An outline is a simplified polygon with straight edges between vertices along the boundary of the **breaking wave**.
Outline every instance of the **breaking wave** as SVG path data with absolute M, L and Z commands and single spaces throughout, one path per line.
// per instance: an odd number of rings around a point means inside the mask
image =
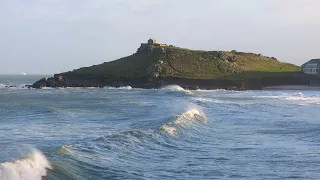
M 199 122 L 204 123 L 202 122 L 207 122 L 207 119 L 203 111 L 199 108 L 193 108 L 188 110 L 178 117 L 176 120 L 168 124 L 184 125 L 188 125 L 192 124 L 196 122 L 199 123 Z
M 143 130 L 130 130 L 99 137 L 88 141 L 84 141 L 58 147 L 55 152 L 61 156 L 65 156 L 73 160 L 70 162 L 64 162 L 64 166 L 69 168 L 54 167 L 55 169 L 48 174 L 48 178 L 54 177 L 58 174 L 70 177 L 70 179 L 80 179 L 79 170 L 84 168 L 83 166 L 89 167 L 94 166 L 96 170 L 90 173 L 98 173 L 99 169 L 109 170 L 103 164 L 108 164 L 112 168 L 114 164 L 117 167 L 125 167 L 129 164 L 134 164 L 138 162 L 140 156 L 151 157 L 156 155 L 158 151 L 174 148 L 178 148 L 179 144 L 185 139 L 193 138 L 197 134 L 203 136 L 197 132 L 203 131 L 202 125 L 207 122 L 206 116 L 200 107 L 190 107 L 182 113 L 176 116 L 172 116 L 170 120 L 163 123 L 165 124 L 154 128 Z M 114 173 L 120 173 L 116 175 L 122 176 L 120 175 L 127 172 L 119 171 L 111 171 Z M 136 176 L 136 178 L 132 177 L 132 179 L 138 179 Z
M 1 163 L 0 166 L 0 180 L 41 180 L 44 175 L 45 177 L 47 173 L 47 169 L 51 169 L 51 168 L 50 164 L 46 158 L 41 152 L 37 150 L 33 150 L 30 154 L 23 158 L 14 161 Z
M 192 92 L 188 90 L 186 90 L 180 86 L 178 85 L 168 85 L 163 87 L 160 89 L 169 91 L 174 92 L 183 92 L 187 94 L 192 94 Z
M 113 150 L 109 153 L 117 153 L 125 148 L 131 147 L 136 150 L 134 147 L 143 147 L 146 145 L 150 146 L 150 143 L 154 143 L 158 145 L 163 143 L 167 138 L 172 139 L 169 137 L 180 135 L 178 134 L 183 133 L 192 134 L 189 129 L 195 129 L 192 127 L 197 127 L 197 125 L 201 125 L 207 123 L 207 118 L 204 112 L 198 107 L 194 107 L 188 109 L 183 113 L 173 118 L 173 120 L 163 125 L 159 128 L 152 129 L 146 130 L 131 130 L 105 136 L 102 136 L 88 142 L 78 143 L 69 145 L 65 145 L 60 147 L 56 149 L 56 153 L 70 153 L 75 155 L 78 157 L 87 157 L 81 155 L 81 150 L 86 149 L 85 151 L 88 151 L 87 145 L 91 145 L 94 144 L 95 149 L 101 145 L 105 150 Z M 113 159 L 104 157 L 98 161 Z
M 167 124 L 162 126 L 160 129 L 161 131 L 165 132 L 170 135 L 177 135 L 178 133 L 178 129 L 184 126 L 188 126 L 198 124 L 207 123 L 207 118 L 205 114 L 202 110 L 202 109 L 198 107 L 194 107 L 189 109 L 183 113 L 181 115 L 177 116 L 175 120 Z

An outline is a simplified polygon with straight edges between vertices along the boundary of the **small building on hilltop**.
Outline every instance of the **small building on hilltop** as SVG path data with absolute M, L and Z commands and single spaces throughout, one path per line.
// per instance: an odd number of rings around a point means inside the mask
M 147 42 L 149 43 L 146 43 L 150 45 L 157 44 L 158 44 L 158 41 L 156 39 L 152 38 L 151 40 L 151 37 Z
M 303 73 L 311 75 L 318 75 L 316 76 L 320 77 L 320 59 L 313 59 L 309 61 L 304 64 L 303 64 L 301 69 Z
M 146 42 L 148 43 L 141 43 L 141 45 L 138 49 L 138 52 L 148 49 L 149 50 L 153 48 L 154 47 L 165 47 L 169 45 L 165 44 L 159 44 L 157 40 L 153 38 L 151 38 Z

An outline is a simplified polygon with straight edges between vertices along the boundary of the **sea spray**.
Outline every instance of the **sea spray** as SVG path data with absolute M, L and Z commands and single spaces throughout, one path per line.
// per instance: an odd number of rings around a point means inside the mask
M 0 180 L 41 180 L 43 176 L 46 176 L 47 172 L 46 168 L 47 169 L 51 169 L 50 163 L 48 161 L 44 155 L 39 151 L 35 149 L 32 152 L 25 157 L 14 161 L 1 163 L 0 166 Z

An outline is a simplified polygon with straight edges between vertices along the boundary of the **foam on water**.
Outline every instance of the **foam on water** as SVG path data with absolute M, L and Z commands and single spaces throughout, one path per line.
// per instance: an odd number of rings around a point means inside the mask
M 201 92 L 226 92 L 229 90 L 221 89 L 217 89 L 209 90 L 203 89 L 199 89 L 194 91 Z M 236 92 L 241 92 L 239 91 L 233 91 Z
M 45 90 L 54 90 L 56 88 L 50 87 L 43 87 L 40 89 Z
M 55 152 L 58 153 L 64 153 L 69 151 L 69 147 L 67 145 L 63 145 L 63 146 L 57 148 Z
M 211 98 L 207 98 L 198 97 L 194 98 L 191 98 L 192 100 L 202 102 L 210 102 L 217 103 L 221 103 L 221 101 Z
M 0 180 L 41 180 L 43 176 L 46 176 L 47 172 L 46 168 L 47 169 L 51 169 L 51 168 L 50 164 L 46 158 L 41 152 L 37 150 L 33 150 L 30 154 L 23 158 L 14 161 L 1 163 L 0 166 Z
M 177 135 L 178 132 L 176 128 L 168 125 L 164 125 L 159 129 L 164 132 L 165 132 L 170 135 L 173 136 Z
M 302 93 L 301 92 L 297 93 L 291 94 L 284 93 L 280 95 L 262 96 L 255 96 L 258 98 L 275 99 L 290 101 L 299 102 L 302 104 L 320 104 L 320 97 L 318 96 L 306 96 Z
M 181 87 L 182 86 L 175 85 L 167 85 L 169 86 L 165 86 L 160 89 L 162 89 L 174 91 L 184 91 L 186 90 Z
M 173 120 L 173 124 L 180 125 L 187 125 L 192 124 L 196 122 L 207 122 L 207 119 L 203 111 L 199 108 L 191 108 L 193 109 L 189 109 L 181 115 L 174 121 Z
M 160 130 L 165 132 L 170 135 L 177 135 L 178 133 L 178 129 L 184 126 L 195 125 L 193 124 L 203 123 L 207 123 L 207 118 L 205 114 L 200 107 L 190 107 L 192 108 L 188 108 L 185 112 L 178 116 L 177 116 L 175 120 L 169 123 L 162 126 L 161 126 Z
M 168 85 L 161 88 L 161 89 L 173 92 L 183 92 L 187 94 L 192 94 L 192 92 L 188 90 L 186 90 L 180 86 L 178 85 Z
M 129 90 L 134 89 L 130 86 L 127 86 L 115 87 L 106 86 L 103 88 L 108 89 L 116 89 L 125 90 Z

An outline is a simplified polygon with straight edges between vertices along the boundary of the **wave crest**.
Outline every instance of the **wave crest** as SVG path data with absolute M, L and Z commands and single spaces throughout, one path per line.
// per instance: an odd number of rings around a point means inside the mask
M 188 126 L 192 125 L 199 124 L 207 123 L 207 118 L 205 114 L 201 109 L 202 108 L 196 107 L 198 108 L 191 108 L 186 111 L 180 115 L 173 121 L 167 124 L 160 127 L 160 130 L 170 135 L 177 135 L 178 133 L 178 129 L 184 126 Z
M 162 131 L 168 134 L 173 136 L 176 135 L 178 134 L 176 133 L 178 133 L 176 128 L 168 125 L 162 125 L 164 126 L 160 127 L 160 131 Z
M 44 155 L 39 151 L 37 150 L 33 150 L 30 154 L 23 158 L 15 161 L 9 162 L 5 162 L 0 164 L 0 180 L 41 180 L 44 175 L 45 177 L 47 173 L 46 169 L 51 169 L 51 167 L 48 161 Z
M 206 116 L 202 110 L 195 108 L 193 108 L 188 110 L 178 117 L 173 123 L 178 125 L 181 124 L 181 125 L 190 124 L 197 122 L 202 122 L 206 123 L 207 121 L 207 120 Z
M 192 94 L 192 92 L 188 90 L 186 90 L 180 86 L 178 85 L 168 85 L 161 88 L 161 89 L 173 92 L 183 92 L 188 94 Z
M 185 89 L 178 85 L 168 85 L 163 87 L 160 89 L 175 91 L 187 91 Z

